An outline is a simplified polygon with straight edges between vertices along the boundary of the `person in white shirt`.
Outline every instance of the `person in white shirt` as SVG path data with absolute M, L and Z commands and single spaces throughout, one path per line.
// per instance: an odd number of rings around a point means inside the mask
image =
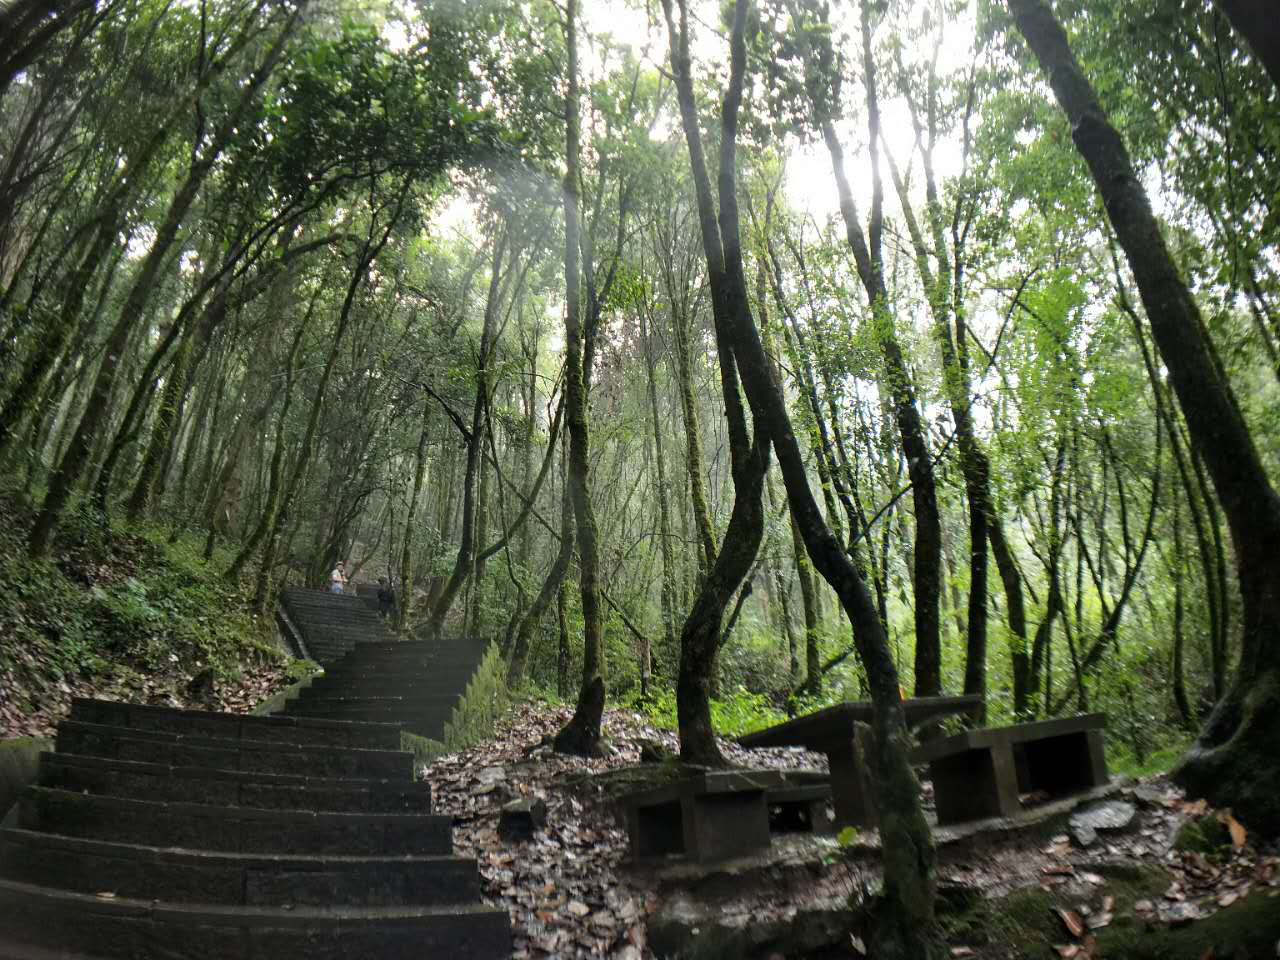
M 330 592 L 336 594 L 343 594 L 347 580 L 343 561 L 338 561 L 336 566 L 330 576 Z

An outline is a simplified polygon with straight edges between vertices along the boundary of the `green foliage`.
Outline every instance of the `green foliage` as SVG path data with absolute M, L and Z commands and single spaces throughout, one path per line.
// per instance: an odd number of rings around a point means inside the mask
M 713 727 L 718 735 L 735 737 L 785 721 L 788 717 L 773 705 L 765 694 L 752 692 L 739 685 L 727 697 L 712 698 L 710 702 Z M 639 709 L 654 725 L 664 729 L 678 730 L 676 695 L 674 690 L 663 688 L 654 691 L 650 697 L 638 704 Z
M 133 532 L 107 525 L 85 508 L 73 511 L 49 560 L 28 559 L 18 533 L 26 528 L 25 513 L 14 500 L 0 496 L 0 514 L 5 521 L 0 540 L 0 631 L 7 639 L 0 647 L 0 670 L 14 673 L 18 689 L 36 698 L 47 685 L 78 677 L 112 678 L 159 673 L 193 673 L 210 668 L 219 681 L 236 678 L 246 658 L 280 659 L 281 655 L 271 641 L 269 626 L 248 615 L 246 599 L 217 576 L 220 565 L 204 566 L 194 542 L 181 540 L 170 546 L 160 531 Z

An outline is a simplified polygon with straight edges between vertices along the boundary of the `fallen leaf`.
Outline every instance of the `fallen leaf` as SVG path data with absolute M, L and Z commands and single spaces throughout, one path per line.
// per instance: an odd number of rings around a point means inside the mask
M 1218 897 L 1217 902 L 1220 907 L 1224 908 L 1229 906 L 1238 900 L 1239 896 L 1235 891 L 1230 891 Z
M 950 955 L 953 957 L 971 957 L 975 955 L 974 951 L 972 948 L 965 946 L 959 946 L 951 948 Z
M 1223 815 L 1223 819 L 1230 833 L 1234 849 L 1239 850 L 1244 846 L 1247 838 L 1247 832 L 1244 826 L 1237 821 L 1232 815 L 1230 811 L 1225 811 Z
M 1060 957 L 1070 959 L 1080 956 L 1080 950 L 1079 946 L 1072 944 L 1067 945 L 1054 945 L 1054 949 Z
M 1056 912 L 1071 935 L 1075 937 L 1080 937 L 1084 931 L 1084 923 L 1080 915 L 1074 911 L 1069 910 L 1062 908 L 1058 908 Z
M 1100 912 L 1090 916 L 1087 920 L 1087 925 L 1089 929 L 1099 929 L 1110 924 L 1114 916 L 1109 912 Z

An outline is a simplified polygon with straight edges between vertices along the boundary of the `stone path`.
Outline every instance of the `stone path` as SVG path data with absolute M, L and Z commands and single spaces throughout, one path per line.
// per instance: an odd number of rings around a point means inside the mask
M 312 694 L 283 716 L 259 717 L 78 700 L 58 730 L 57 751 L 43 755 L 38 778 L 0 826 L 0 956 L 8 960 L 153 960 L 191 957 L 203 960 L 399 960 L 410 957 L 497 958 L 511 955 L 508 913 L 482 905 L 475 859 L 453 857 L 451 819 L 432 814 L 430 784 L 414 780 L 412 755 L 400 750 L 400 726 L 439 737 L 449 697 L 456 699 L 470 675 L 460 652 L 432 671 L 426 645 L 381 641 L 349 646 Z M 380 684 L 403 680 L 391 695 Z

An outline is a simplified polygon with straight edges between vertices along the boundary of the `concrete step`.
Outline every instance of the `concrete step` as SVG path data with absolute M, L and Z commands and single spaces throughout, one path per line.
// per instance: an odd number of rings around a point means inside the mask
M 125 797 L 142 797 L 154 801 L 215 803 L 264 809 L 309 811 L 430 814 L 432 793 L 430 784 L 424 781 L 318 778 L 289 774 L 274 774 L 107 759 L 67 754 L 44 753 L 36 782 L 42 786 L 76 792 Z
M 347 719 L 362 720 L 370 718 L 377 722 L 401 725 L 410 718 L 437 718 L 442 722 L 448 718 L 458 701 L 457 697 L 439 699 L 435 703 L 417 704 L 410 702 L 374 704 L 360 704 L 337 701 L 326 704 L 313 702 L 299 703 L 291 709 L 298 710 L 300 716 L 316 717 L 330 719 Z
M 244 854 L 165 848 L 10 829 L 0 831 L 0 874 L 11 880 L 88 894 L 109 891 L 117 896 L 170 902 L 257 906 L 435 906 L 476 902 L 481 895 L 476 861 L 444 856 L 321 856 Z
M 394 723 L 407 732 L 437 740 L 443 739 L 445 725 L 451 718 L 452 714 L 451 710 L 425 712 L 408 710 L 380 712 L 363 708 L 362 710 L 339 710 L 327 711 L 324 715 L 334 719 L 350 717 L 357 719 L 377 718 L 382 722 Z
M 417 682 L 434 679 L 460 683 L 459 691 L 475 672 L 476 664 L 465 662 L 428 662 L 419 664 L 393 665 L 360 662 L 338 663 L 326 667 L 323 678 L 329 681 L 347 681 L 369 678 L 384 680 L 396 679 Z
M 292 715 L 301 718 L 307 716 L 307 710 L 297 708 L 316 708 L 323 709 L 348 707 L 353 708 L 378 707 L 420 709 L 441 706 L 452 706 L 458 699 L 458 694 L 425 694 L 410 693 L 399 695 L 354 695 L 348 696 L 339 691 L 334 691 L 328 695 L 317 695 L 292 701 L 288 705 Z
M 356 643 L 348 656 L 368 658 L 402 658 L 420 655 L 435 659 L 450 657 L 464 657 L 478 661 L 488 649 L 488 645 L 477 644 L 466 641 L 443 641 L 439 643 L 411 642 L 387 643 L 369 640 Z
M 359 855 L 452 854 L 451 817 L 434 815 L 325 812 L 229 807 L 213 804 L 166 802 L 94 795 L 34 786 L 25 789 L 18 804 L 18 828 L 87 839 L 208 851 L 265 854 Z
M 496 960 L 509 957 L 512 947 L 507 911 L 482 906 L 338 908 L 214 906 L 173 904 L 119 897 L 107 898 L 0 879 L 0 955 L 9 960 L 43 960 L 51 956 L 73 960 L 174 960 L 179 957 L 206 960 L 277 960 L 294 957 L 309 960 L 419 960 L 444 956 L 452 960 Z
M 302 770 L 320 777 L 348 779 L 358 777 L 413 780 L 413 755 L 399 751 L 376 750 L 195 737 L 72 721 L 63 721 L 58 724 L 57 752 L 144 762 L 265 773 L 295 774 Z
M 373 724 L 348 724 L 320 721 L 307 721 L 292 717 L 239 715 L 77 698 L 72 701 L 70 719 L 81 722 L 164 733 L 220 739 L 389 750 L 397 750 L 399 745 L 398 731 Z
M 422 650 L 427 653 L 435 653 L 440 647 L 440 643 L 429 643 L 425 640 L 363 640 L 352 653 L 410 653 Z M 443 643 L 450 643 L 446 639 Z
M 470 678 L 465 681 L 447 678 L 424 678 L 407 680 L 393 676 L 378 676 L 347 680 L 319 678 L 288 703 L 309 702 L 320 699 L 356 697 L 372 697 L 429 698 L 461 694 Z

